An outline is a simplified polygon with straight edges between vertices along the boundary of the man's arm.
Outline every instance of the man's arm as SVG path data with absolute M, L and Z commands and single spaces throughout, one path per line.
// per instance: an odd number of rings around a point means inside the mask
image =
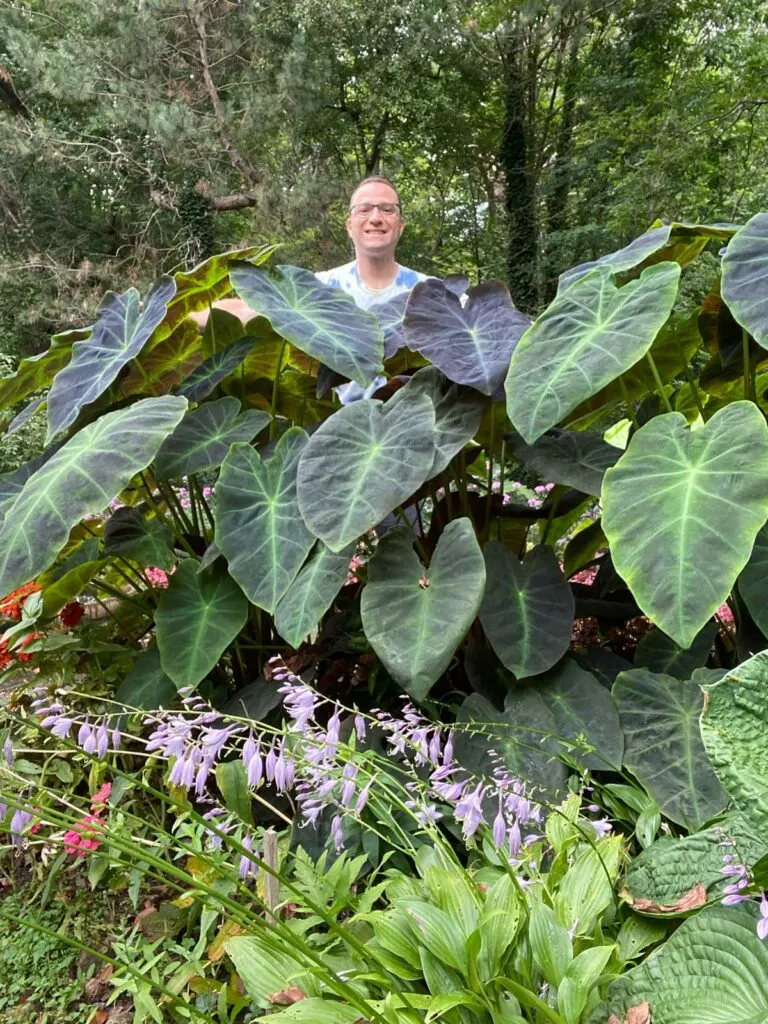
M 214 308 L 222 309 L 231 314 L 235 315 L 244 323 L 246 323 L 258 314 L 240 298 L 230 298 L 217 301 L 212 304 Z M 202 331 L 205 327 L 209 314 L 209 310 L 207 309 L 202 311 L 190 314 L 190 318 L 193 319 Z

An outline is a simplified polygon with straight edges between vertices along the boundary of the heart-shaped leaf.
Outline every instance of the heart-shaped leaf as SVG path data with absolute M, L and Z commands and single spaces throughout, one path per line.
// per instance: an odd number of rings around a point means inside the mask
M 473 388 L 451 383 L 437 367 L 424 367 L 415 374 L 402 389 L 395 394 L 388 404 L 389 409 L 396 408 L 400 401 L 411 401 L 414 395 L 425 394 L 432 400 L 435 412 L 435 456 L 427 478 L 432 478 L 445 469 L 451 460 L 478 431 L 490 402 Z
M 258 342 L 258 338 L 250 335 L 235 342 L 227 348 L 215 353 L 198 366 L 183 382 L 176 392 L 191 402 L 200 402 L 212 393 L 215 387 L 238 368 Z
M 384 338 L 384 358 L 389 359 L 406 344 L 404 324 L 405 312 L 410 292 L 402 292 L 385 302 L 381 303 L 376 303 L 367 308 L 369 312 L 375 315 L 382 329 Z
M 569 646 L 575 606 L 573 596 L 552 548 L 540 546 L 529 552 L 522 562 L 499 541 L 489 541 L 484 548 L 487 578 L 485 594 L 480 611 L 480 619 L 491 646 L 505 667 L 520 678 L 538 675 L 548 669 L 561 658 Z
M 762 651 L 733 669 L 720 681 L 706 687 L 707 699 L 701 721 L 702 738 L 718 775 L 747 822 L 762 836 L 768 835 L 768 729 L 766 725 L 768 684 L 768 652 Z
M 133 361 L 129 373 L 120 383 L 122 395 L 141 394 L 162 394 L 167 393 L 185 381 L 189 376 L 203 361 L 206 355 L 201 335 L 194 320 L 188 319 L 182 321 L 170 335 L 148 352 L 148 344 Z M 223 311 L 213 310 L 218 313 Z
M 237 442 L 231 448 L 222 466 L 216 488 L 215 542 L 228 561 L 230 572 L 253 604 L 272 613 L 299 571 L 314 542 L 314 538 L 305 524 L 299 509 L 296 479 L 299 459 L 307 444 L 307 434 L 297 427 L 288 430 L 280 439 L 271 457 L 265 460 L 246 442 Z
M 164 671 L 162 667 L 158 648 L 154 646 L 139 654 L 133 667 L 115 692 L 115 701 L 124 705 L 145 710 L 155 710 L 168 706 L 177 696 L 177 688 Z
M 640 781 L 668 817 L 689 828 L 697 828 L 720 812 L 727 802 L 727 795 L 717 778 L 704 748 L 699 730 L 699 719 L 704 703 L 703 693 L 695 683 L 640 669 L 619 674 L 611 691 L 618 709 L 625 740 L 624 763 Z
M 603 529 L 608 539 L 615 568 L 628 585 L 642 611 L 681 647 L 689 647 L 702 627 L 726 599 L 736 579 L 750 557 L 755 537 L 768 516 L 768 481 L 764 469 L 768 461 L 768 427 L 760 410 L 750 402 L 736 401 L 718 412 L 700 430 L 691 431 L 680 412 L 655 417 L 635 434 L 617 465 L 606 472 L 602 489 Z
M 632 1008 L 644 1005 L 649 1012 L 635 1018 L 639 1024 L 714 1024 L 761 1024 L 768 1019 L 768 945 L 756 935 L 756 926 L 761 913 L 755 903 L 736 906 L 710 906 L 688 919 L 639 966 L 611 983 L 605 999 L 588 1018 L 588 1024 L 604 1024 L 608 1021 L 632 1022 Z
M 636 649 L 634 663 L 638 667 L 644 667 L 653 672 L 668 674 L 680 679 L 689 679 L 696 669 L 704 666 L 708 658 L 718 630 L 717 622 L 708 622 L 696 637 L 689 649 L 682 649 L 660 629 L 656 628 L 649 631 L 641 640 Z
M 223 462 L 231 444 L 237 441 L 251 441 L 269 422 L 271 417 L 267 412 L 252 410 L 240 411 L 240 402 L 235 397 L 226 397 L 207 403 L 187 413 L 177 428 L 164 442 L 157 454 L 155 462 L 155 473 L 159 480 L 182 477 L 217 467 Z
M 729 243 L 722 262 L 722 295 L 734 317 L 764 349 L 768 349 L 768 213 L 757 213 L 734 236 Z
M 57 446 L 50 446 L 38 456 L 24 463 L 17 469 L 11 472 L 0 475 L 0 522 L 5 511 L 22 490 L 27 480 L 43 465 L 50 459 L 57 449 Z
M 679 264 L 666 262 L 645 269 L 637 280 L 617 289 L 610 266 L 597 267 L 560 294 L 520 339 L 512 357 L 506 379 L 508 417 L 527 443 L 532 444 L 547 430 L 555 425 L 580 404 L 628 370 L 647 352 L 670 313 L 676 296 L 680 270 Z
M 104 546 L 105 554 L 125 557 L 144 566 L 157 567 L 166 571 L 170 570 L 175 560 L 173 552 L 173 535 L 170 529 L 156 518 L 147 518 L 140 508 L 125 507 L 117 510 L 109 519 L 104 530 Z
M 50 618 L 56 615 L 71 601 L 78 597 L 104 566 L 108 565 L 108 559 L 98 559 L 92 561 L 82 562 L 65 573 L 43 590 L 42 613 L 43 618 Z
M 621 454 L 621 450 L 605 442 L 600 435 L 554 428 L 531 445 L 526 444 L 520 435 L 513 432 L 507 435 L 507 440 L 516 458 L 532 469 L 544 480 L 573 487 L 587 494 L 599 496 L 605 471 L 617 462 Z
M 299 508 L 306 524 L 331 550 L 338 552 L 378 523 L 411 495 L 428 477 L 435 458 L 435 411 L 431 400 L 425 394 L 416 394 L 385 405 L 375 400 L 362 400 L 342 408 L 323 423 L 312 435 L 299 464 L 298 483 Z
M 382 538 L 368 566 L 368 580 L 361 599 L 361 615 L 364 632 L 389 673 L 415 699 L 422 700 L 446 668 L 478 612 L 485 584 L 485 567 L 470 519 L 457 519 L 448 524 L 437 544 L 428 569 L 423 567 L 413 547 L 413 537 L 409 530 L 398 528 Z
M 293 648 L 297 648 L 315 627 L 332 603 L 347 579 L 350 563 L 355 551 L 354 542 L 338 553 L 333 552 L 320 541 L 316 549 L 293 581 L 275 609 L 275 629 Z
M 320 282 L 312 272 L 292 266 L 281 266 L 271 273 L 248 264 L 234 263 L 230 273 L 232 283 L 241 298 L 268 319 L 277 333 L 306 353 L 364 388 L 381 372 L 384 349 L 382 332 L 375 317 L 358 307 L 350 295 Z
M 424 355 L 452 381 L 473 387 L 489 397 L 501 388 L 515 344 L 530 324 L 530 319 L 514 307 L 507 287 L 500 281 L 488 281 L 470 290 L 468 302 L 462 307 L 459 297 L 438 279 L 429 279 L 416 285 L 410 294 L 405 315 L 405 338 L 407 347 Z
M 75 421 L 82 407 L 95 401 L 115 379 L 122 368 L 139 354 L 155 328 L 165 317 L 167 306 L 176 289 L 175 280 L 164 276 L 153 286 L 142 307 L 138 291 L 134 287 L 121 294 L 109 292 L 99 306 L 97 321 L 89 338 L 74 343 L 70 364 L 57 374 L 48 396 L 48 440 L 68 427 Z
M 6 431 L 6 437 L 15 433 L 30 421 L 35 414 L 46 404 L 46 396 L 36 398 L 31 401 L 13 418 Z
M 248 602 L 240 589 L 221 563 L 200 574 L 195 559 L 186 559 L 170 578 L 168 588 L 159 592 L 157 609 L 155 615 L 157 643 L 163 670 L 178 687 L 195 687 L 213 669 L 228 646 L 236 638 L 248 619 Z
M 752 618 L 764 636 L 768 637 L 768 523 L 758 533 L 748 562 L 739 577 L 738 584 L 739 592 Z
M 59 333 L 52 337 L 50 347 L 42 353 L 21 360 L 17 370 L 13 375 L 0 380 L 0 411 L 19 403 L 32 392 L 47 388 L 60 370 L 64 368 L 71 359 L 73 343 L 88 338 L 91 332 L 91 327 Z
M 105 415 L 79 432 L 29 478 L 15 500 L 6 509 L 6 516 L 0 531 L 0 591 L 5 594 L 33 579 L 53 562 L 67 540 L 71 529 L 87 514 L 101 512 L 113 498 L 125 488 L 133 477 L 150 463 L 163 440 L 179 423 L 187 408 L 186 400 L 177 397 L 165 396 L 145 400 Z

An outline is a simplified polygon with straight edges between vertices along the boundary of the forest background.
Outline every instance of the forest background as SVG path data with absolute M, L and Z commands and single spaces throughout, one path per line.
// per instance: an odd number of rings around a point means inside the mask
M 768 13 L 759 0 L 546 0 L 459 2 L 455 0 L 279 0 L 0 0 L 0 372 L 9 372 L 19 358 L 45 348 L 51 333 L 91 322 L 96 304 L 107 288 L 145 287 L 160 274 L 244 243 L 281 242 L 280 261 L 321 270 L 352 258 L 344 226 L 350 188 L 360 177 L 379 172 L 397 179 L 408 224 L 398 256 L 403 263 L 433 274 L 465 272 L 474 280 L 503 277 L 518 307 L 532 313 L 546 305 L 561 270 L 621 246 L 656 220 L 743 221 L 768 205 Z M 14 458 L 10 440 L 0 461 Z

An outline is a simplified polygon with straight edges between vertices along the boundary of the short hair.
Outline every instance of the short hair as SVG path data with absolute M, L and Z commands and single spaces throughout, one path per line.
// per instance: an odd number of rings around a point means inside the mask
M 363 186 L 370 183 L 381 183 L 386 185 L 393 190 L 397 198 L 397 202 L 402 213 L 402 204 L 399 192 L 393 181 L 385 176 L 379 175 L 373 175 L 365 178 L 358 182 L 351 194 L 350 199 L 350 206 L 352 199 L 358 190 Z

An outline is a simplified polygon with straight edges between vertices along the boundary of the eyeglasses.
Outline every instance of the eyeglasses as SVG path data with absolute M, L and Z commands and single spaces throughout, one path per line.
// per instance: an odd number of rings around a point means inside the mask
M 378 209 L 381 215 L 389 217 L 400 213 L 400 206 L 396 203 L 361 203 L 350 207 L 350 214 L 361 219 L 370 215 L 374 209 Z

